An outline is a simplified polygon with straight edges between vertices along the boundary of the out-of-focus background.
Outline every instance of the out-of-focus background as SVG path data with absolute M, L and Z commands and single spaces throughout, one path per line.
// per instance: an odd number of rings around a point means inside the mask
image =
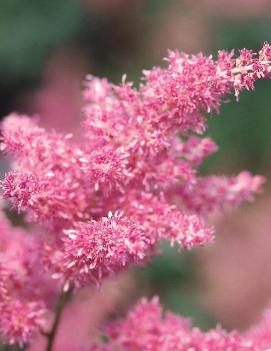
M 259 49 L 265 40 L 271 41 L 271 0 L 66 0 L 0 0 L 0 116 L 15 111 L 31 114 L 39 114 L 41 124 L 57 131 L 77 133 L 79 127 L 82 81 L 87 73 L 107 77 L 114 82 L 119 82 L 123 73 L 127 73 L 129 79 L 138 84 L 141 70 L 161 63 L 168 49 L 177 49 L 190 53 L 201 52 L 214 55 L 218 49 L 246 48 Z M 256 320 L 271 300 L 271 203 L 270 182 L 266 182 L 265 193 L 255 201 L 217 221 L 217 239 L 214 246 L 186 253 L 180 253 L 166 246 L 163 256 L 155 259 L 153 264 L 145 269 L 138 269 L 131 273 L 120 284 L 124 297 L 120 297 L 110 284 L 108 301 L 118 300 L 117 308 L 107 308 L 111 317 L 122 311 L 140 296 L 158 294 L 163 304 L 174 311 L 191 317 L 195 323 L 205 329 L 219 322 L 227 329 L 237 328 L 244 329 Z M 271 81 L 260 81 L 254 94 L 243 92 L 239 103 L 224 104 L 219 117 L 210 119 L 210 127 L 207 132 L 219 145 L 220 151 L 206 162 L 202 173 L 233 174 L 245 169 L 268 176 L 271 172 Z

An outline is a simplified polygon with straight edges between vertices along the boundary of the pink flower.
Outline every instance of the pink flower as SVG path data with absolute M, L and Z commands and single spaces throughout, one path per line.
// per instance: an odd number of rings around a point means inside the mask
M 198 213 L 205 216 L 220 211 L 224 208 L 236 206 L 245 200 L 250 201 L 253 199 L 253 194 L 261 191 L 262 185 L 264 182 L 264 177 L 260 176 L 253 176 L 248 172 L 241 172 L 237 177 L 210 176 L 205 178 L 198 178 L 196 183 L 190 187 L 185 184 L 175 187 L 171 191 L 175 197 L 177 197 L 182 204 L 191 211 Z
M 192 350 L 199 351 L 203 350 L 214 351 L 268 351 L 271 345 L 270 335 L 271 329 L 267 322 L 266 318 L 256 327 L 244 335 L 236 332 L 227 332 L 220 328 L 204 332 L 197 328 L 191 326 L 190 322 L 170 312 L 164 314 L 157 298 L 153 298 L 149 303 L 146 299 L 142 299 L 129 313 L 126 318 L 114 322 L 106 328 L 106 334 L 109 342 L 104 345 L 94 344 L 89 351 L 101 351 L 105 350 L 112 351 L 139 351 L 143 350 L 154 351 L 159 351 L 163 350 L 168 351 L 174 350 L 183 351 Z M 259 338 L 260 335 L 264 335 L 264 339 Z
M 33 333 L 38 333 L 44 324 L 44 318 L 45 310 L 43 304 L 35 302 L 22 302 L 19 300 L 9 300 L 4 303 L 0 303 L 1 318 L 0 323 L 0 332 L 6 343 L 11 344 L 18 344 L 22 347 L 27 344 L 31 341 L 33 337 Z
M 64 238 L 65 262 L 67 269 L 68 279 L 79 285 L 85 285 L 86 281 L 98 283 L 105 277 L 124 269 L 129 265 L 144 262 L 153 249 L 152 245 L 143 228 L 121 215 L 116 213 L 115 215 L 111 214 L 106 218 L 102 218 L 98 221 L 94 221 L 80 225 L 77 228 L 65 231 L 66 238 Z
M 38 126 L 36 121 L 26 117 L 12 114 L 5 119 L 2 125 L 3 144 L 1 149 L 13 158 L 13 171 L 9 172 L 1 183 L 4 198 L 10 199 L 15 208 L 26 213 L 28 221 L 34 221 L 50 230 L 51 234 L 43 237 L 40 247 L 43 265 L 56 278 L 73 280 L 80 286 L 89 281 L 100 282 L 103 277 L 144 261 L 156 251 L 157 244 L 163 240 L 178 244 L 180 248 L 190 248 L 211 241 L 213 230 L 207 227 L 204 220 L 210 213 L 252 198 L 252 194 L 260 190 L 263 179 L 245 172 L 234 178 L 212 176 L 205 178 L 199 177 L 197 168 L 209 154 L 217 150 L 215 143 L 209 138 L 195 137 L 191 132 L 201 134 L 206 128 L 206 114 L 218 110 L 225 97 L 234 89 L 237 95 L 242 89 L 253 89 L 255 79 L 269 77 L 270 46 L 266 43 L 259 54 L 244 49 L 236 59 L 232 53 L 219 52 L 217 60 L 201 55 L 190 56 L 175 52 L 169 52 L 167 68 L 156 68 L 144 72 L 143 82 L 137 91 L 124 77 L 120 85 L 116 86 L 103 79 L 88 77 L 83 95 L 85 100 L 84 113 L 86 117 L 84 124 L 84 137 L 80 143 L 73 140 L 72 136 L 49 132 Z M 110 218 L 104 218 L 109 213 L 123 213 L 123 217 L 117 215 Z
M 90 219 L 88 209 L 90 205 L 92 192 L 88 185 L 87 178 L 83 170 L 84 158 L 84 153 L 79 147 L 70 142 L 70 135 L 63 136 L 59 134 L 46 132 L 43 128 L 39 128 L 32 120 L 26 117 L 20 117 L 14 114 L 7 117 L 3 123 L 2 130 L 4 141 L 2 148 L 16 159 L 15 166 L 16 172 L 9 173 L 2 183 L 4 191 L 4 197 L 13 199 L 14 206 L 26 211 L 31 221 L 38 221 L 42 224 L 58 229 L 69 225 L 77 220 Z
M 46 306 L 49 296 L 53 298 L 53 290 L 50 278 L 46 275 L 39 259 L 39 254 L 37 238 L 33 233 L 26 233 L 22 228 L 12 228 L 1 212 L 0 225 L 1 228 L 0 239 L 0 332 L 6 344 L 18 344 L 23 347 L 30 342 L 46 323 Z
M 100 285 L 102 280 L 133 265 L 141 265 L 157 252 L 159 243 L 165 240 L 178 245 L 180 249 L 188 249 L 212 241 L 214 231 L 205 224 L 205 219 L 213 212 L 237 205 L 244 200 L 252 200 L 253 194 L 260 191 L 264 178 L 243 171 L 237 177 L 211 176 L 202 179 L 197 169 L 207 156 L 218 149 L 213 140 L 199 136 L 207 127 L 207 115 L 218 111 L 227 96 L 234 91 L 237 98 L 243 89 L 253 90 L 256 79 L 269 78 L 271 49 L 266 42 L 258 54 L 243 48 L 236 59 L 233 52 L 219 52 L 216 60 L 201 54 L 190 56 L 176 52 L 168 52 L 166 68 L 155 68 L 143 72 L 142 82 L 137 90 L 124 76 L 120 85 L 114 85 L 103 79 L 88 76 L 84 92 L 84 134 L 80 141 L 75 141 L 72 136 L 48 131 L 38 126 L 37 120 L 15 114 L 9 115 L 2 123 L 2 149 L 12 160 L 12 169 L 1 182 L 4 198 L 9 200 L 17 210 L 25 213 L 28 221 L 38 223 L 27 236 L 25 230 L 12 228 L 4 218 L 0 225 L 1 230 L 0 237 L 0 330 L 6 343 L 27 344 L 47 320 L 45 314 L 54 304 L 55 294 L 61 286 L 62 292 L 74 285 L 78 288 L 90 284 Z M 192 328 L 181 318 L 168 314 L 163 319 L 157 299 L 149 303 L 143 300 L 127 319 L 111 326 L 108 330 L 110 341 L 109 350 L 145 350 L 151 351 L 170 350 L 245 350 L 256 351 L 253 341 L 236 333 L 228 334 L 218 328 L 205 334 L 196 328 Z
M 169 205 L 162 195 L 156 197 L 147 193 L 143 193 L 138 197 L 133 193 L 127 194 L 126 213 L 130 215 L 136 221 L 144 227 L 151 241 L 156 242 L 163 240 L 169 241 L 173 246 L 176 242 L 180 249 L 185 248 L 189 249 L 195 246 L 203 244 L 212 241 L 213 237 L 213 229 L 209 227 L 204 223 L 203 219 L 196 215 L 183 212 L 174 205 Z

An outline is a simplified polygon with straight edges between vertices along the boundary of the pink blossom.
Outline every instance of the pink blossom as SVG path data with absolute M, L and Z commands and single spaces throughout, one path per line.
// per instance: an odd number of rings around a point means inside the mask
M 37 121 L 24 116 L 12 114 L 5 119 L 2 125 L 2 150 L 13 158 L 13 169 L 1 183 L 4 197 L 10 200 L 15 208 L 26 213 L 27 219 L 50 229 L 51 235 L 44 236 L 40 249 L 43 264 L 55 278 L 68 277 L 76 282 L 99 281 L 105 276 L 146 260 L 155 250 L 160 241 L 167 240 L 172 244 L 177 243 L 180 248 L 188 248 L 208 242 L 212 239 L 213 230 L 204 224 L 204 218 L 214 211 L 239 204 L 243 200 L 251 200 L 252 194 L 260 190 L 263 178 L 244 173 L 232 178 L 210 176 L 204 179 L 199 176 L 197 168 L 209 154 L 216 151 L 217 147 L 211 139 L 196 137 L 189 132 L 200 133 L 206 128 L 206 115 L 219 109 L 226 96 L 234 89 L 237 95 L 242 89 L 253 89 L 255 79 L 269 77 L 270 46 L 266 43 L 259 54 L 244 49 L 236 59 L 232 53 L 220 52 L 216 61 L 202 54 L 191 56 L 169 51 L 166 68 L 156 68 L 144 72 L 143 80 L 138 90 L 124 78 L 118 87 L 103 79 L 88 77 L 84 92 L 85 106 L 84 137 L 80 143 L 74 141 L 71 135 L 49 132 L 38 126 Z M 123 213 L 123 217 L 105 218 L 108 213 Z M 66 232 L 73 233 L 74 240 L 67 236 Z
M 199 136 L 207 127 L 207 115 L 219 111 L 221 105 L 232 91 L 238 97 L 241 90 L 254 88 L 255 79 L 270 78 L 270 45 L 266 43 L 258 54 L 244 48 L 236 59 L 233 52 L 219 52 L 217 60 L 200 54 L 191 56 L 169 51 L 166 68 L 155 68 L 143 72 L 143 79 L 138 89 L 124 77 L 118 86 L 107 81 L 89 76 L 85 85 L 83 112 L 85 116 L 83 136 L 79 142 L 70 135 L 47 131 L 39 126 L 36 119 L 14 114 L 9 115 L 2 123 L 2 151 L 12 159 L 12 169 L 1 182 L 4 198 L 9 200 L 17 210 L 25 213 L 27 221 L 36 223 L 37 227 L 30 228 L 29 232 L 12 228 L 5 219 L 0 225 L 3 230 L 0 236 L 0 296 L 0 330 L 7 343 L 27 344 L 48 319 L 44 316 L 54 304 L 56 290 L 69 288 L 74 285 L 78 288 L 90 284 L 100 285 L 103 279 L 134 265 L 141 265 L 156 253 L 160 242 L 166 240 L 184 250 L 212 241 L 214 230 L 206 225 L 205 220 L 212 212 L 237 205 L 244 200 L 251 200 L 254 193 L 259 192 L 263 181 L 262 177 L 243 172 L 236 177 L 214 176 L 202 178 L 197 169 L 207 156 L 218 149 L 213 140 Z M 255 350 L 252 343 L 237 333 L 228 334 L 219 329 L 205 334 L 196 328 L 190 328 L 184 320 L 170 314 L 161 319 L 159 303 L 155 299 L 150 303 L 144 301 L 123 321 L 109 328 L 110 349 L 116 346 L 118 350 L 185 350 L 189 348 L 217 350 Z
M 172 245 L 176 243 L 181 248 L 191 248 L 194 246 L 203 244 L 211 241 L 213 237 L 213 229 L 209 227 L 204 223 L 203 219 L 196 215 L 183 212 L 175 205 L 169 205 L 162 196 L 158 197 L 143 192 L 139 197 L 132 193 L 127 195 L 126 212 L 136 221 L 142 224 L 147 232 L 150 239 L 154 242 L 165 240 L 169 241 Z
M 91 200 L 91 189 L 89 189 L 87 179 L 83 170 L 84 158 L 84 153 L 79 147 L 70 142 L 70 135 L 63 136 L 59 134 L 46 132 L 43 128 L 37 127 L 35 122 L 25 116 L 20 117 L 14 114 L 7 117 L 3 123 L 2 130 L 4 141 L 2 148 L 7 153 L 14 157 L 16 161 L 15 164 L 16 172 L 9 173 L 2 183 L 5 197 L 13 199 L 15 206 L 22 210 L 26 210 L 31 221 L 38 221 L 52 228 L 62 228 L 72 223 L 77 220 L 82 220 L 90 218 L 88 210 Z
M 33 233 L 26 233 L 23 229 L 11 227 L 1 212 L 0 228 L 1 226 L 0 242 L 0 332 L 5 342 L 9 344 L 18 344 L 22 346 L 28 344 L 46 323 L 46 308 L 47 298 L 52 296 L 52 287 L 50 283 L 50 279 L 45 273 L 39 260 L 39 256 L 37 238 Z
M 98 282 L 103 278 L 111 274 L 123 269 L 129 264 L 144 262 L 153 249 L 149 239 L 144 230 L 144 228 L 137 225 L 121 215 L 116 213 L 115 215 L 109 214 L 109 218 L 102 218 L 98 221 L 93 221 L 89 223 L 83 224 L 74 229 L 65 231 L 66 237 L 64 240 L 65 260 L 67 268 L 68 279 L 80 285 L 85 284 L 85 281 Z
M 202 350 L 215 351 L 268 351 L 271 345 L 270 336 L 270 327 L 267 323 L 266 318 L 256 327 L 244 335 L 237 332 L 231 332 L 229 333 L 218 327 L 205 333 L 196 327 L 192 327 L 189 321 L 182 318 L 170 312 L 164 314 L 157 298 L 153 298 L 149 303 L 146 299 L 142 299 L 129 313 L 126 318 L 114 322 L 106 328 L 106 332 L 109 342 L 104 345 L 94 344 L 89 351 L 101 351 L 105 350 L 112 351 L 139 351 L 143 350 L 154 351 L 158 351 L 163 350 L 168 351 L 175 350 L 182 351 L 193 350 L 198 351 Z M 258 338 L 259 335 L 264 335 L 265 332 L 265 339 Z
M 29 119 L 12 114 L 3 123 L 2 130 L 4 143 L 1 148 L 14 157 L 16 173 L 9 174 L 2 184 L 5 198 L 13 199 L 14 205 L 28 213 L 29 218 L 56 229 L 72 227 L 76 222 L 83 222 L 95 218 L 98 213 L 103 216 L 110 210 L 121 210 L 119 203 L 123 203 L 124 193 L 133 188 L 151 193 L 162 191 L 181 180 L 187 189 L 197 182 L 195 167 L 210 153 L 217 149 L 209 139 L 191 139 L 180 148 L 176 133 L 188 134 L 189 130 L 200 132 L 205 128 L 205 118 L 201 112 L 208 113 L 219 109 L 224 97 L 234 88 L 237 94 L 241 89 L 252 89 L 255 79 L 269 76 L 268 60 L 270 48 L 266 43 L 258 56 L 247 50 L 242 50 L 236 60 L 231 53 L 220 52 L 217 61 L 203 55 L 189 56 L 171 51 L 167 59 L 168 67 L 163 69 L 157 68 L 144 73 L 145 84 L 141 84 L 139 90 L 135 90 L 132 85 L 124 80 L 120 86 L 116 86 L 106 81 L 90 77 L 84 93 L 86 104 L 84 111 L 86 115 L 85 127 L 87 136 L 80 145 L 72 141 L 70 136 L 47 132 Z M 114 208 L 105 208 L 114 199 Z
M 251 201 L 253 198 L 252 194 L 257 193 L 261 190 L 262 185 L 265 179 L 261 176 L 253 176 L 248 172 L 241 172 L 238 176 L 234 177 L 215 176 L 211 176 L 204 178 L 198 178 L 196 183 L 192 186 L 188 186 L 185 184 L 182 186 L 176 187 L 171 190 L 174 196 L 180 200 L 184 207 L 185 207 L 191 211 L 204 215 L 212 214 L 214 212 L 219 212 L 224 208 L 235 206 L 239 205 L 243 200 Z
M 22 302 L 19 300 L 9 300 L 6 302 L 0 304 L 1 317 L 0 326 L 0 332 L 6 343 L 11 344 L 18 344 L 22 347 L 27 344 L 32 340 L 33 334 L 39 332 L 41 327 L 44 323 L 44 315 L 45 311 L 43 305 L 36 302 Z
M 119 189 L 122 190 L 122 184 L 125 178 L 131 176 L 131 175 L 127 169 L 127 155 L 119 150 L 103 150 L 99 152 L 94 150 L 90 155 L 87 164 L 86 162 L 85 170 L 88 174 L 90 183 L 98 190 L 102 185 L 104 191 L 109 191 L 113 188 L 119 185 Z

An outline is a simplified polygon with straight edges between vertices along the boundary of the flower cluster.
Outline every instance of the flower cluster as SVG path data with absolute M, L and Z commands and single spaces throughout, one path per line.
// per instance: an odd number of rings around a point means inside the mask
M 200 136 L 207 126 L 207 115 L 218 111 L 226 96 L 234 90 L 237 97 L 241 90 L 254 88 L 255 79 L 270 77 L 271 47 L 266 43 L 258 53 L 243 49 L 236 59 L 233 52 L 219 52 L 217 60 L 202 54 L 190 56 L 175 52 L 168 52 L 167 67 L 144 71 L 142 82 L 137 90 L 124 76 L 120 85 L 111 84 L 105 79 L 87 77 L 83 94 L 85 103 L 83 110 L 85 117 L 83 124 L 84 133 L 80 141 L 75 141 L 72 136 L 47 131 L 39 126 L 37 119 L 12 113 L 2 122 L 2 151 L 12 159 L 12 169 L 1 182 L 4 198 L 9 200 L 17 211 L 24 213 L 28 222 L 40 226 L 28 235 L 23 231 L 16 235 L 16 242 L 10 237 L 0 262 L 4 262 L 0 279 L 1 307 L 0 329 L 7 342 L 24 344 L 29 340 L 32 330 L 37 330 L 43 315 L 42 303 L 48 308 L 47 300 L 40 292 L 48 292 L 48 286 L 65 289 L 78 288 L 90 284 L 100 284 L 105 277 L 119 272 L 130 266 L 145 263 L 151 255 L 157 254 L 159 243 L 165 240 L 178 245 L 180 249 L 201 245 L 213 239 L 213 229 L 206 224 L 206 218 L 214 212 L 250 199 L 261 189 L 263 178 L 243 172 L 235 177 L 208 176 L 204 178 L 199 175 L 198 168 L 205 158 L 217 150 L 216 144 L 209 138 Z M 21 311 L 13 318 L 7 318 L 12 310 Z M 36 273 L 34 269 L 42 271 L 42 277 Z M 13 228 L 6 229 L 13 233 Z
M 0 237 L 0 310 L 1 317 L 0 320 L 0 332 L 5 341 L 11 344 L 17 343 L 22 346 L 30 341 L 33 333 L 37 333 L 43 326 L 45 322 L 45 303 L 47 296 L 49 279 L 38 275 L 42 272 L 37 271 L 42 267 L 39 265 L 37 251 L 38 246 L 36 240 L 31 237 L 32 234 L 28 234 L 21 229 L 12 228 L 5 217 L 1 214 L 0 223 L 1 230 Z
M 152 247 L 148 237 L 145 232 L 144 228 L 139 226 L 117 213 L 114 215 L 110 213 L 108 218 L 103 218 L 100 220 L 80 225 L 75 229 L 68 230 L 64 233 L 68 236 L 65 239 L 65 248 L 67 263 L 67 268 L 69 271 L 69 276 L 72 281 L 77 282 L 79 276 L 84 285 L 91 280 L 98 282 L 103 278 L 113 272 L 117 272 L 125 267 L 129 264 L 138 263 L 145 260 Z
M 162 309 L 157 298 L 153 298 L 150 302 L 143 298 L 129 313 L 126 319 L 116 321 L 109 325 L 105 331 L 107 342 L 103 344 L 96 343 L 88 350 L 93 351 L 140 351 L 144 350 L 153 351 L 168 351 L 175 350 L 182 351 L 193 350 L 198 351 L 202 350 L 215 351 L 266 351 L 270 350 L 271 342 L 270 312 L 266 313 L 262 321 L 256 326 L 243 335 L 237 332 L 227 332 L 219 327 L 205 333 L 196 327 L 192 327 L 190 321 L 168 312 L 163 316 Z

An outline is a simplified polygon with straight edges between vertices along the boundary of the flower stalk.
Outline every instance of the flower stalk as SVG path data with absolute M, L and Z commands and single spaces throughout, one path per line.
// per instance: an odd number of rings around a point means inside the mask
M 46 351 L 52 351 L 57 333 L 61 320 L 62 314 L 65 306 L 69 300 L 72 294 L 72 288 L 71 288 L 67 290 L 62 289 L 61 293 L 60 293 L 58 301 L 56 307 L 55 316 L 51 329 L 48 333 L 44 333 L 47 338 L 47 344 Z

